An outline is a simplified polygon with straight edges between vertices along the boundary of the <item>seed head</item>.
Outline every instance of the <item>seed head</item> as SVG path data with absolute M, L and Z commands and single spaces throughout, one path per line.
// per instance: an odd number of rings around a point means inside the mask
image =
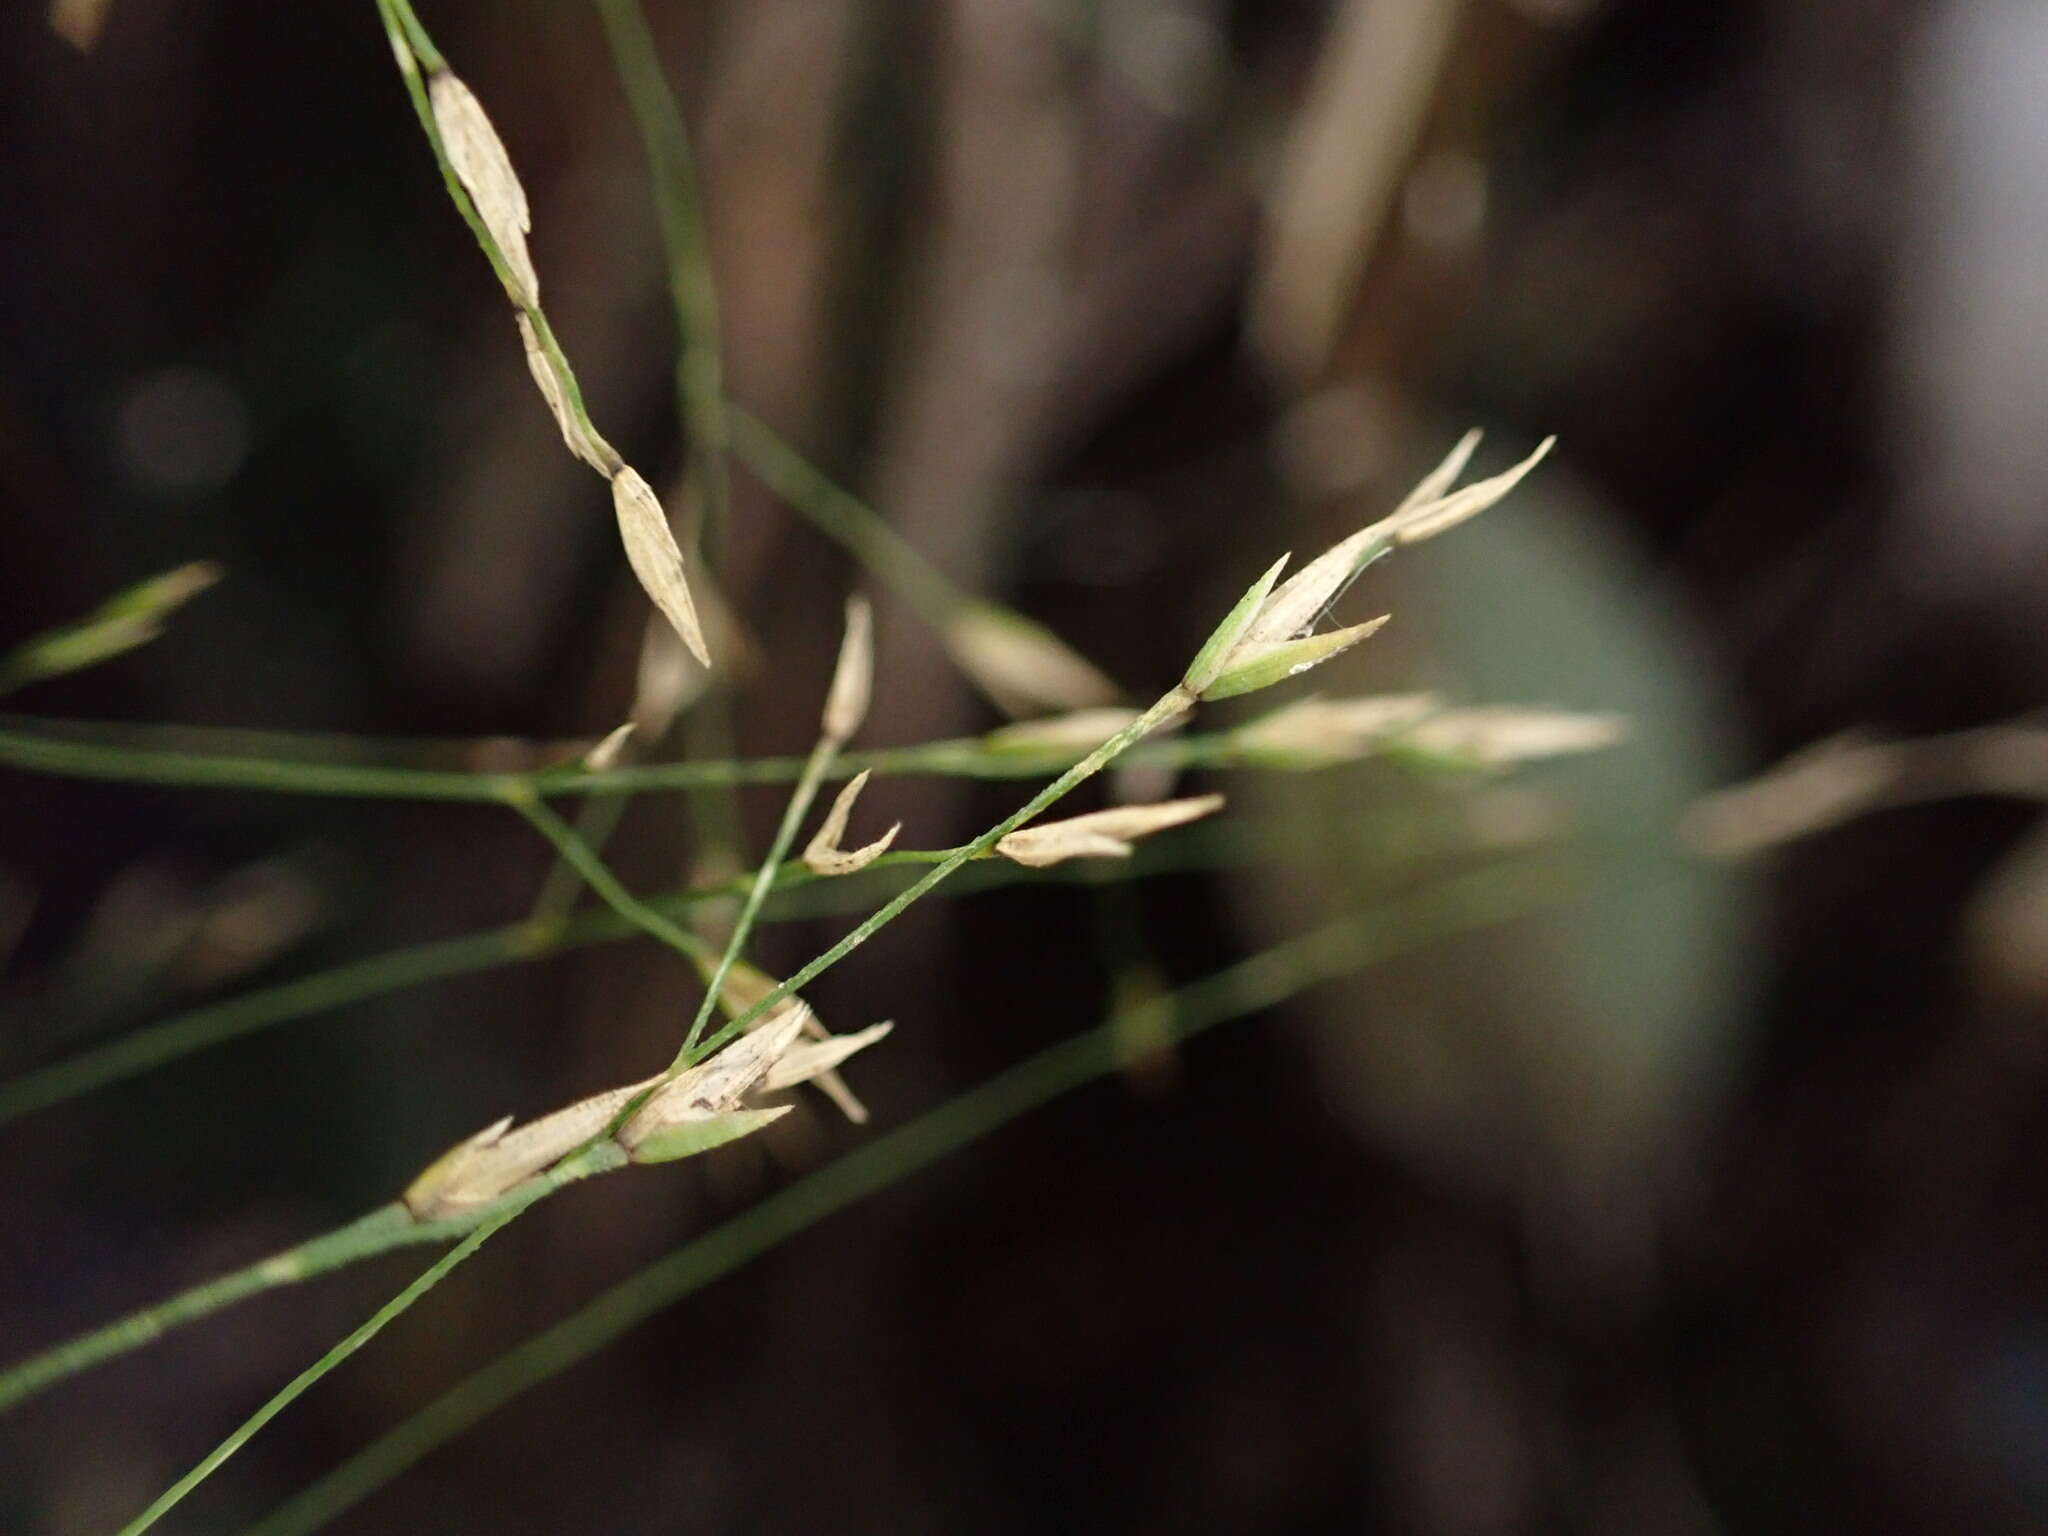
M 448 71 L 433 73 L 428 84 L 431 109 L 447 158 L 508 270 L 508 285 L 513 302 L 525 310 L 537 307 L 539 282 L 525 240 L 531 226 L 527 198 L 504 146 L 480 103 L 463 81 Z
M 1627 735 L 1627 723 L 1623 716 L 1510 706 L 1485 706 L 1447 711 L 1434 716 L 1401 733 L 1401 742 L 1424 752 L 1469 759 L 1489 767 L 1596 750 L 1614 745 Z
M 630 466 L 622 466 L 612 478 L 613 498 L 621 537 L 630 565 L 655 604 L 668 619 L 691 652 L 703 665 L 710 666 L 710 657 L 685 576 L 682 553 L 660 503 L 642 476 Z
M 866 717 L 872 694 L 873 667 L 872 610 L 867 598 L 856 594 L 847 599 L 845 629 L 822 717 L 823 734 L 841 745 L 852 738 Z
M 1317 765 L 1347 761 L 1364 755 L 1388 736 L 1432 714 L 1441 706 L 1435 694 L 1414 693 L 1339 699 L 1312 697 L 1296 701 L 1253 721 L 1232 733 L 1232 740 L 1239 749 L 1254 754 L 1288 759 L 1296 763 Z
M 1076 857 L 1128 857 L 1133 853 L 1132 840 L 1213 814 L 1225 804 L 1223 795 L 1216 794 L 1144 805 L 1122 806 L 1013 831 L 996 843 L 996 853 L 1028 867 L 1048 867 Z
M 852 808 L 870 776 L 870 770 L 864 770 L 842 788 L 823 822 L 802 855 L 802 862 L 815 873 L 828 876 L 851 874 L 869 865 L 892 845 L 901 829 L 900 821 L 879 838 L 860 848 L 848 851 L 840 846 Z
M 979 603 L 963 606 L 946 622 L 941 639 L 957 665 L 998 708 L 1014 718 L 1113 704 L 1121 690 L 1094 666 L 1045 628 L 1006 610 Z
M 594 772 L 604 771 L 616 765 L 622 754 L 629 738 L 635 730 L 635 722 L 628 721 L 610 732 L 584 755 L 583 765 L 586 770 Z
M 515 315 L 515 322 L 520 333 L 529 370 L 570 452 L 609 478 L 622 462 L 614 449 L 594 433 L 583 416 L 572 409 L 553 360 L 543 345 L 529 316 L 523 311 Z

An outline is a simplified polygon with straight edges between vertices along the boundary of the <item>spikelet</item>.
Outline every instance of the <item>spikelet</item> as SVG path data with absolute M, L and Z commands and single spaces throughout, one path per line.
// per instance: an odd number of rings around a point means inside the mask
M 1045 628 L 1009 611 L 973 602 L 958 609 L 942 629 L 942 640 L 959 669 L 1006 715 L 1023 717 L 1109 705 L 1119 697 L 1119 688 L 1100 671 Z
M 997 842 L 996 853 L 1028 867 L 1048 867 L 1076 857 L 1130 857 L 1133 840 L 1213 814 L 1225 804 L 1223 795 L 1216 794 L 1144 805 L 1122 806 L 1013 831 Z
M 552 359 L 542 344 L 529 316 L 521 311 L 515 317 L 530 373 L 570 452 L 603 475 L 611 476 L 622 463 L 616 451 L 593 433 L 583 416 L 572 409 Z
M 539 282 L 525 241 L 532 224 L 526 195 L 504 146 L 482 106 L 464 82 L 446 70 L 434 72 L 427 81 L 431 109 L 448 160 L 507 267 L 509 295 L 521 308 L 532 309 L 538 305 Z
M 587 771 L 598 772 L 605 771 L 617 765 L 630 738 L 636 729 L 635 722 L 629 720 L 610 732 L 584 755 L 583 766 Z
M 1242 751 L 1264 757 L 1282 758 L 1303 765 L 1331 764 L 1361 757 L 1389 736 L 1435 713 L 1441 706 L 1436 696 L 1427 692 L 1337 699 L 1312 697 L 1296 701 L 1251 722 L 1232 733 L 1231 740 Z
M 638 1159 L 643 1144 L 662 1133 L 738 1109 L 745 1094 L 752 1090 L 802 1033 L 810 1010 L 801 1003 L 776 1011 L 758 1026 L 710 1058 L 661 1084 L 619 1132 L 618 1143 Z
M 1401 733 L 1401 742 L 1426 752 L 1469 759 L 1486 766 L 1505 766 L 1520 762 L 1593 751 L 1612 746 L 1625 738 L 1628 726 L 1623 716 L 1512 706 L 1482 706 L 1448 711 L 1436 715 Z
M 884 1021 L 847 1035 L 827 1035 L 823 1038 L 793 1045 L 771 1066 L 759 1085 L 762 1092 L 775 1091 L 811 1082 L 834 1070 L 853 1055 L 882 1039 L 893 1030 L 893 1022 Z M 858 1118 L 866 1118 L 864 1109 Z
M 513 1130 L 509 1116 L 462 1142 L 426 1169 L 404 1192 L 403 1200 L 417 1220 L 434 1220 L 474 1210 L 515 1189 L 600 1133 L 633 1097 L 660 1080 L 653 1078 L 591 1096 Z
M 901 830 L 900 821 L 875 841 L 854 850 L 845 850 L 840 846 L 854 804 L 870 776 L 870 770 L 864 770 L 841 789 L 825 819 L 801 855 L 805 867 L 820 875 L 836 876 L 854 873 L 870 864 L 890 847 Z
M 871 701 L 874 663 L 871 606 L 866 598 L 857 594 L 847 599 L 844 635 L 822 715 L 822 734 L 840 745 L 851 739 L 865 719 Z
M 668 619 L 693 655 L 708 668 L 710 657 L 684 573 L 683 556 L 662 507 L 644 478 L 630 466 L 622 466 L 612 479 L 613 498 L 620 534 L 630 565 L 655 604 Z

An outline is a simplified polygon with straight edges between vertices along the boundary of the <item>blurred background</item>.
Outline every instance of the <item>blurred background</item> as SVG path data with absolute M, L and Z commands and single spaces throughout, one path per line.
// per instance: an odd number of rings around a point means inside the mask
M 1553 910 L 1407 956 L 1095 1084 L 770 1253 L 503 1412 L 337 1523 L 345 1531 L 2030 1532 L 2048 1530 L 2048 1184 L 2040 1154 L 2048 968 L 2039 758 L 1736 860 L 1687 843 L 1698 798 L 1849 730 L 1887 741 L 2020 720 L 2047 695 L 2048 9 L 2031 0 L 769 0 L 653 4 L 646 13 L 695 138 L 731 395 L 866 499 L 953 580 L 1040 619 L 1143 702 L 1169 683 L 1252 573 L 1378 517 L 1473 424 L 1490 473 L 1555 431 L 1559 452 L 1501 509 L 1372 573 L 1348 606 L 1395 622 L 1319 685 L 1625 713 L 1623 746 L 1510 773 L 1444 777 L 1371 761 L 1314 774 L 1193 776 L 1232 795 L 1229 840 L 1133 884 L 1022 884 L 921 906 L 809 992 L 835 1027 L 899 1023 L 848 1075 L 886 1129 L 1152 988 L 1177 986 L 1318 921 L 1534 846 L 1560 871 Z M 7 699 L 31 714 L 441 740 L 445 765 L 534 762 L 627 716 L 645 620 L 598 483 L 567 455 L 531 386 L 501 293 L 442 189 L 371 4 L 37 0 L 0 16 L 0 649 L 185 560 L 226 571 L 150 648 Z M 669 1054 L 698 982 L 646 943 L 586 950 L 328 1010 L 0 1128 L 0 1341 L 9 1360 L 382 1203 L 456 1137 L 643 1074 Z M 0 787 L 0 1069 L 12 1076 L 217 997 L 525 916 L 551 862 L 528 828 L 492 809 L 136 787 L 5 773 Z M 576 0 L 432 0 L 422 18 L 495 120 L 528 187 L 547 306 L 598 423 L 665 493 L 684 477 L 672 320 L 645 159 L 595 9 Z M 236 1529 L 493 1355 L 675 1244 L 869 1135 L 807 1104 L 777 1138 L 551 1200 L 270 1428 L 185 1509 L 188 1529 Z M 236 1308 L 29 1403 L 0 1430 L 0 1524 L 26 1531 L 109 1531 L 421 1267 L 415 1250 Z M 739 465 L 718 565 L 749 664 L 684 718 L 660 755 L 689 752 L 698 711 L 727 708 L 744 755 L 807 749 L 855 566 Z M 882 593 L 874 746 L 983 732 L 1001 723 L 911 611 Z M 1017 804 L 1021 785 L 878 780 L 855 825 L 904 819 L 906 847 L 957 843 Z M 647 796 L 611 845 L 635 890 L 670 890 L 705 858 L 703 815 Z M 824 915 L 769 928 L 753 954 L 785 975 L 846 927 Z M 782 793 L 748 792 L 745 847 L 763 847 Z

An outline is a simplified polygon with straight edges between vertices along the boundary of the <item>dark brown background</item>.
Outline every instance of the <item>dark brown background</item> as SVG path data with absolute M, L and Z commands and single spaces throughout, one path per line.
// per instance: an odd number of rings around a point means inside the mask
M 1881 815 L 1797 847 L 1752 881 L 1699 870 L 1671 842 L 1683 799 L 1837 730 L 1925 733 L 2013 716 L 2043 697 L 2043 27 L 2027 2 L 1469 4 L 1432 93 L 1418 151 L 1484 169 L 1484 226 L 1443 240 L 1398 201 L 1309 376 L 1267 367 L 1247 340 L 1247 296 L 1269 281 L 1270 178 L 1330 37 L 1316 3 L 1081 6 L 764 0 L 649 7 L 700 138 L 735 394 L 813 449 L 955 575 L 1041 616 L 1137 690 L 1164 682 L 1249 571 L 1367 517 L 1470 422 L 1494 429 L 1487 462 L 1550 430 L 1565 446 L 1543 487 L 1385 580 L 1400 626 L 1360 678 L 1636 713 L 1640 746 L 1540 781 L 1588 827 L 1624 802 L 1623 871 L 1662 870 L 1661 904 L 1403 967 L 1203 1041 L 1165 1078 L 1095 1086 L 777 1251 L 500 1415 L 341 1523 L 358 1531 L 2036 1531 L 2048 1521 L 2039 955 L 1989 965 L 1961 940 L 1988 871 L 2029 827 L 2026 807 L 1977 799 Z M 594 481 L 565 457 L 532 396 L 497 292 L 435 178 L 368 4 L 116 0 L 97 50 L 80 57 L 19 4 L 0 28 L 0 644 L 75 615 L 124 582 L 198 556 L 231 573 L 147 652 L 9 702 L 37 713 L 413 735 L 557 738 L 605 730 L 624 710 L 639 619 Z M 454 1136 L 647 1070 L 696 993 L 660 955 L 606 949 L 295 1023 L 2 1131 L 0 1336 L 10 1357 L 375 1205 Z M 517 824 L 478 811 L 122 788 L 8 775 L 0 802 L 0 873 L 35 909 L 0 991 L 0 1062 L 21 1070 L 211 994 L 147 956 L 151 936 L 255 863 L 313 899 L 316 920 L 256 981 L 519 916 L 546 860 Z M 656 478 L 678 466 L 668 317 L 638 147 L 586 6 L 447 2 L 423 17 L 497 120 L 531 188 L 546 297 L 601 423 Z M 753 1155 L 577 1191 L 523 1223 L 230 1463 L 176 1529 L 234 1529 L 482 1360 L 788 1174 Z M 56 1532 L 110 1530 L 412 1272 L 399 1258 L 242 1308 L 33 1403 L 0 1436 L 0 1524 Z M 816 989 L 826 1018 L 901 1026 L 858 1077 L 885 1126 L 1100 1016 L 1105 982 L 1086 896 L 1032 888 L 922 910 Z M 845 561 L 742 474 L 730 582 L 767 661 L 737 704 L 746 751 L 801 749 L 825 670 Z M 1260 871 L 1148 883 L 1138 917 L 1162 972 L 1188 979 L 1355 894 L 1341 870 L 1289 873 L 1277 838 Z M 885 607 L 877 744 L 992 724 L 908 616 Z M 1300 393 L 1335 379 L 1364 401 L 1356 492 L 1309 495 L 1276 449 Z M 1463 800 L 1378 773 L 1239 788 L 1252 827 Z M 1466 1081 L 1442 1115 L 1389 1113 L 1383 1037 L 1459 1028 Z M 1013 791 L 889 783 L 871 808 L 933 845 L 1001 813 Z M 1613 1108 L 1577 1020 L 1673 1031 L 1646 1098 Z M 675 878 L 677 818 L 648 810 L 618 846 L 641 889 Z M 787 970 L 836 928 L 778 928 L 763 961 Z M 820 1119 L 797 1164 L 860 1138 Z

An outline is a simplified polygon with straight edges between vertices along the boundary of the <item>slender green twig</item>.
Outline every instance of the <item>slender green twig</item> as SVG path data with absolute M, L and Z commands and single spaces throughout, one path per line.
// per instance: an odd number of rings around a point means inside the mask
M 477 803 L 503 802 L 509 792 L 525 791 L 549 800 L 581 796 L 616 796 L 713 784 L 789 784 L 802 776 L 806 758 L 784 757 L 643 764 L 596 771 L 573 765 L 529 773 L 471 772 L 347 762 L 313 762 L 157 745 L 167 739 L 206 741 L 216 734 L 194 728 L 111 725 L 6 718 L 0 725 L 0 767 L 55 776 L 184 787 L 350 798 Z M 926 775 L 995 780 L 1048 776 L 1081 758 L 1082 750 L 1059 747 L 995 750 L 978 738 L 960 738 L 911 746 L 844 753 L 826 774 L 829 781 L 871 770 L 878 777 Z M 1287 766 L 1237 750 L 1225 732 L 1152 742 L 1133 751 L 1132 763 L 1182 769 Z M 240 733 L 218 733 L 233 741 Z
M 546 838 L 597 894 L 622 917 L 695 963 L 707 963 L 716 951 L 705 940 L 678 925 L 655 908 L 635 897 L 565 820 L 530 793 L 508 791 L 504 800 Z M 776 870 L 772 866 L 764 874 L 771 884 Z
M 974 601 L 947 578 L 870 507 L 835 482 L 764 423 L 736 405 L 727 412 L 731 448 L 777 496 L 808 518 L 818 529 L 847 549 L 858 561 L 928 621 L 938 627 Z
M 352 1507 L 519 1395 L 563 1372 L 651 1317 L 824 1219 L 916 1173 L 1028 1112 L 1124 1063 L 1127 1040 L 1185 1040 L 1216 1025 L 1269 1008 L 1316 984 L 1371 967 L 1430 942 L 1541 910 L 1555 887 L 1554 875 L 1526 867 L 1473 874 L 1292 940 L 1168 995 L 1116 1013 L 1099 1027 L 1052 1047 L 799 1180 L 607 1291 L 581 1310 L 506 1352 L 279 1507 L 242 1536 L 305 1536 Z
M 455 1218 L 417 1221 L 402 1202 L 392 1202 L 336 1229 L 229 1274 L 209 1280 L 23 1360 L 0 1373 L 0 1412 L 11 1408 L 60 1381 L 142 1347 L 173 1330 L 266 1291 L 300 1283 L 403 1247 L 445 1242 L 469 1233 L 503 1209 L 523 1209 L 533 1186 L 523 1186 L 514 1194 Z M 624 1156 L 614 1146 L 559 1168 L 542 1177 L 543 1195 L 585 1177 L 624 1166 Z
M 123 1529 L 119 1536 L 137 1536 L 151 1527 L 287 1406 L 409 1308 L 458 1265 L 475 1253 L 494 1233 L 513 1220 L 524 1204 L 508 1208 L 474 1231 L 268 1401 Z M 539 1198 L 537 1191 L 526 1202 Z
M 814 747 L 803 774 L 786 805 L 769 850 L 750 886 L 732 931 L 707 981 L 705 993 L 672 1066 L 678 1070 L 698 1059 L 695 1050 L 708 1020 L 724 995 L 725 984 L 736 961 L 741 958 L 748 939 L 798 831 L 841 744 L 826 735 Z

